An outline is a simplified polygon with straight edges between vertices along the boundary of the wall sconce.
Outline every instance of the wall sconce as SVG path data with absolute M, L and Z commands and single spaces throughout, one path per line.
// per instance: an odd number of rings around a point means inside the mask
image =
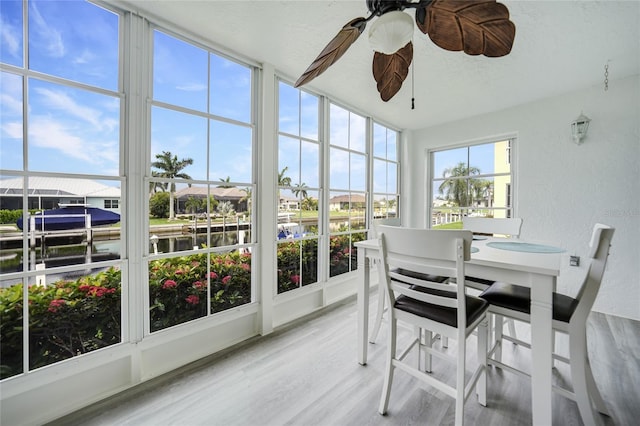
M 582 143 L 582 139 L 586 136 L 589 125 L 590 119 L 582 113 L 581 113 L 579 117 L 572 122 L 571 127 L 572 134 L 574 141 L 578 145 Z

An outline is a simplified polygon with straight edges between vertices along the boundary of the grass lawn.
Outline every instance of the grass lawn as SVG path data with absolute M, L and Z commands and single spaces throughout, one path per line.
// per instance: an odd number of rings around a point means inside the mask
M 431 227 L 434 229 L 463 229 L 463 225 L 462 221 L 458 221 L 460 222 L 454 222 L 446 224 L 438 225 Z

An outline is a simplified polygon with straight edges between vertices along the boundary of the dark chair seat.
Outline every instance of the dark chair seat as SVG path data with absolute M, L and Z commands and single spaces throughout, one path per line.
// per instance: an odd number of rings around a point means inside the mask
M 457 328 L 457 309 L 436 305 L 421 301 L 403 295 L 397 298 L 394 306 L 398 309 L 426 318 Z M 488 308 L 489 304 L 486 300 L 470 295 L 466 295 L 466 305 L 467 327 L 480 317 Z M 417 291 L 443 297 L 456 298 L 456 293 L 447 291 L 436 290 L 414 285 L 410 287 Z
M 492 285 L 496 281 L 476 277 L 472 277 L 466 276 L 466 280 L 471 281 L 474 283 L 482 285 L 488 287 Z
M 530 315 L 530 305 L 531 301 L 530 288 L 501 282 L 496 282 L 478 296 L 492 305 L 524 313 Z M 553 293 L 553 318 L 554 320 L 568 323 L 578 304 L 578 300 L 562 294 Z
M 400 268 L 395 268 L 389 272 L 396 273 L 421 280 L 434 282 L 439 283 L 444 283 L 449 277 L 421 273 Z M 402 282 L 402 280 L 396 278 L 396 280 Z

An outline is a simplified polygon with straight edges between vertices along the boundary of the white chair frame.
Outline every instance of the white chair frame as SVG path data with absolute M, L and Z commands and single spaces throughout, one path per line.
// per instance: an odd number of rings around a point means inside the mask
M 485 307 L 481 302 L 478 316 L 472 321 L 467 321 L 466 300 L 467 296 L 465 286 L 436 283 L 392 272 L 398 268 L 418 273 L 455 278 L 464 283 L 465 261 L 470 259 L 471 231 L 417 229 L 388 226 L 379 226 L 380 260 L 378 267 L 379 279 L 389 310 L 389 328 L 387 350 L 387 360 L 379 412 L 385 415 L 388 408 L 394 372 L 398 368 L 456 399 L 455 410 L 455 425 L 462 425 L 464 420 L 464 404 L 475 388 L 480 405 L 486 405 L 486 364 L 488 332 Z M 419 363 L 424 349 L 426 370 L 430 372 L 432 356 L 447 358 L 453 357 L 431 347 L 433 333 L 457 340 L 456 369 L 456 385 L 452 386 L 421 370 Z M 454 308 L 455 326 L 404 310 L 396 304 L 400 297 L 414 299 L 422 309 L 428 310 L 437 307 Z M 398 356 L 396 352 L 397 324 L 398 320 L 409 323 L 420 330 L 405 350 Z M 467 338 L 478 328 L 478 365 L 469 379 L 465 379 Z M 419 354 L 417 366 L 412 366 L 403 360 L 416 346 Z M 432 290 L 448 292 L 452 298 L 416 290 L 416 286 Z M 426 332 L 426 338 L 423 342 L 422 331 Z
M 553 386 L 553 391 L 576 402 L 585 425 L 602 425 L 602 420 L 597 413 L 599 412 L 608 416 L 609 412 L 595 382 L 588 358 L 586 329 L 587 319 L 600 288 L 609 253 L 611 242 L 615 229 L 609 226 L 601 224 L 596 224 L 593 229 L 588 257 L 591 259 L 587 274 L 576 297 L 578 304 L 569 322 L 553 320 L 552 325 L 554 333 L 559 332 L 569 334 L 569 358 L 565 357 L 553 352 L 553 359 L 570 364 L 573 392 L 557 386 Z M 497 333 L 489 354 L 488 363 L 511 372 L 527 377 L 532 375 L 509 365 L 504 364 L 500 358 L 494 358 L 495 354 L 500 354 L 499 348 L 502 339 L 514 342 L 521 346 L 530 348 L 530 344 L 510 336 L 502 335 Z M 497 306 L 491 305 L 488 312 L 530 323 L 530 315 L 517 311 Z

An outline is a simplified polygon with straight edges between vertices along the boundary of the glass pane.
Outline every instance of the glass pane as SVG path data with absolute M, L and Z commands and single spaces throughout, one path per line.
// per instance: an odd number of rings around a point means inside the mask
M 351 241 L 350 262 L 350 271 L 357 270 L 357 248 L 355 245 L 355 243 L 366 240 L 368 235 L 365 233 L 354 233 L 351 237 Z
M 23 308 L 24 304 L 22 280 L 5 280 L 0 277 L 0 307 L 1 305 L 0 314 L 1 333 L 0 338 L 2 342 L 0 346 L 0 357 L 2 365 L 0 369 L 0 380 L 19 374 L 23 373 L 23 335 L 24 323 Z
M 433 194 L 435 198 L 434 203 L 435 204 L 436 200 L 443 205 L 447 205 L 457 207 L 466 207 L 470 206 L 471 199 L 469 186 L 470 182 L 469 179 L 455 177 L 451 177 L 444 180 L 433 180 L 434 190 Z
M 211 100 L 210 113 L 247 123 L 251 123 L 251 96 L 252 92 L 251 87 L 251 70 L 252 69 L 210 53 L 211 67 Z
M 387 187 L 387 192 L 392 193 L 400 193 L 398 186 L 397 179 L 398 174 L 397 167 L 397 163 L 392 163 L 390 162 L 386 164 L 388 169 L 387 172 L 387 176 L 388 180 Z
M 384 194 L 375 194 L 374 197 L 374 202 L 373 206 L 374 210 L 374 219 L 383 218 L 391 218 L 397 216 L 396 212 L 397 204 L 397 197 L 391 196 Z
M 366 140 L 366 118 L 356 114 L 350 113 L 349 145 L 350 149 L 360 152 L 365 152 Z
M 330 145 L 348 148 L 349 146 L 349 113 L 348 111 L 333 104 L 330 104 Z
M 494 206 L 494 177 L 488 177 L 486 178 L 476 178 L 470 180 L 470 207 L 474 207 L 477 209 L 490 208 Z
M 23 114 L 22 91 L 22 78 L 16 75 L 3 72 L 0 75 L 0 168 L 10 170 L 23 170 Z M 4 15 L 4 3 L 2 9 Z
M 207 111 L 208 64 L 208 53 L 204 50 L 170 36 L 159 31 L 154 31 L 153 74 L 153 99 L 159 101 L 200 111 Z
M 302 248 L 301 271 L 302 269 L 302 284 L 303 286 L 315 283 L 317 282 L 318 270 L 318 240 L 314 239 L 309 240 L 305 240 L 301 242 Z
M 320 170 L 319 163 L 319 145 L 316 143 L 306 142 L 302 142 L 301 147 L 301 184 L 310 187 L 314 187 L 316 188 L 320 186 L 319 179 Z
M 389 192 L 388 187 L 387 170 L 388 162 L 382 160 L 374 159 L 373 170 L 373 191 L 380 193 L 385 193 Z
M 434 178 L 440 178 L 452 176 L 460 176 L 460 173 L 466 174 L 468 149 L 466 147 L 450 150 L 434 152 L 433 155 Z
M 469 174 L 493 174 L 495 171 L 495 163 L 494 144 L 492 143 L 490 144 L 475 145 L 469 147 L 469 161 L 470 167 Z
M 120 128 L 120 99 L 83 90 L 31 79 L 29 79 L 29 126 L 28 130 L 29 164 L 30 170 L 94 174 L 98 169 L 102 175 L 119 176 Z
M 374 123 L 373 128 L 373 153 L 374 157 L 387 158 L 387 131 L 385 127 L 377 123 Z
M 23 235 L 17 224 L 18 220 L 22 218 L 23 197 L 23 177 L 18 177 L 0 176 L 0 210 L 2 213 L 0 216 L 0 225 L 2 229 L 0 232 L 0 274 L 22 271 L 23 260 Z M 4 282 L 0 287 L 6 287 L 22 280 L 18 279 L 14 282 Z
M 119 200 L 121 196 L 119 181 L 99 181 L 84 179 L 41 177 L 30 177 L 28 181 L 29 205 L 30 213 L 25 224 L 21 218 L 16 222 L 21 231 L 28 234 L 29 243 L 28 270 L 41 270 L 62 266 L 91 264 L 102 261 L 119 259 L 121 251 L 120 223 L 121 219 Z M 104 209 L 105 199 L 110 200 L 110 208 Z
M 279 102 L 278 106 L 279 120 L 279 127 L 278 131 L 294 135 L 300 135 L 299 124 L 299 99 L 300 91 L 287 84 L 280 82 L 279 85 Z M 318 115 L 316 111 L 316 121 Z
M 2 23 L 2 37 L 0 37 L 0 62 L 14 65 L 19 67 L 23 67 L 23 13 L 22 6 L 23 4 L 21 0 L 3 0 L 0 9 L 0 20 Z
M 278 186 L 289 186 L 300 183 L 300 141 L 289 137 L 281 136 L 280 135 L 278 147 L 279 179 Z
M 350 177 L 349 188 L 353 190 L 364 191 L 366 188 L 366 156 L 352 153 L 350 155 Z
M 397 142 L 397 132 L 389 130 L 387 132 L 387 159 L 391 161 L 397 161 L 397 149 L 398 151 Z
M 82 1 L 33 1 L 29 1 L 29 67 L 34 70 L 114 91 L 118 89 L 119 30 L 118 25 L 118 15 L 90 3 Z
M 205 118 L 153 106 L 152 111 L 151 136 L 151 169 L 152 176 L 158 176 L 168 178 L 176 178 L 205 180 L 207 176 L 207 166 L 206 161 L 207 155 L 207 122 Z
M 329 254 L 330 268 L 329 272 L 330 278 L 350 271 L 351 244 L 350 243 L 350 234 L 344 234 L 342 235 L 338 235 L 330 236 L 329 247 Z
M 301 277 L 301 262 L 300 257 L 302 241 L 285 240 L 277 245 L 277 255 L 278 259 L 277 264 L 277 293 L 280 294 L 300 287 L 302 282 Z
M 493 207 L 498 208 L 509 209 L 513 207 L 511 203 L 511 178 L 509 174 L 505 176 L 497 176 L 493 178 L 493 198 L 491 201 Z M 504 210 L 501 215 L 494 214 L 494 217 L 509 217 Z
M 89 272 L 84 268 L 75 272 L 44 274 L 41 278 L 37 276 L 29 280 L 29 351 L 29 369 L 31 370 L 121 342 L 121 273 L 118 267 L 92 268 Z M 47 285 L 39 284 L 46 281 Z
M 301 135 L 305 138 L 317 141 L 318 140 L 319 126 L 319 98 L 303 91 L 301 91 Z
M 226 310 L 252 302 L 251 267 L 251 254 L 235 250 L 224 253 L 210 253 L 211 272 L 209 274 L 210 281 L 211 305 L 211 312 L 214 313 Z
M 149 262 L 149 290 L 150 328 L 151 332 L 159 330 L 202 317 L 207 316 L 207 292 L 209 281 L 212 277 L 208 270 L 207 253 L 153 260 Z
M 244 182 L 248 184 L 252 182 L 252 142 L 253 136 L 251 128 L 213 120 L 210 120 L 210 127 L 211 136 L 210 151 L 209 180 L 228 179 L 232 182 Z
M 330 150 L 330 188 L 335 189 L 349 189 L 349 152 L 340 149 L 332 148 Z
M 350 196 L 350 209 L 349 213 L 350 221 L 350 226 L 351 230 L 355 230 L 366 229 L 366 197 L 361 194 L 352 193 Z

